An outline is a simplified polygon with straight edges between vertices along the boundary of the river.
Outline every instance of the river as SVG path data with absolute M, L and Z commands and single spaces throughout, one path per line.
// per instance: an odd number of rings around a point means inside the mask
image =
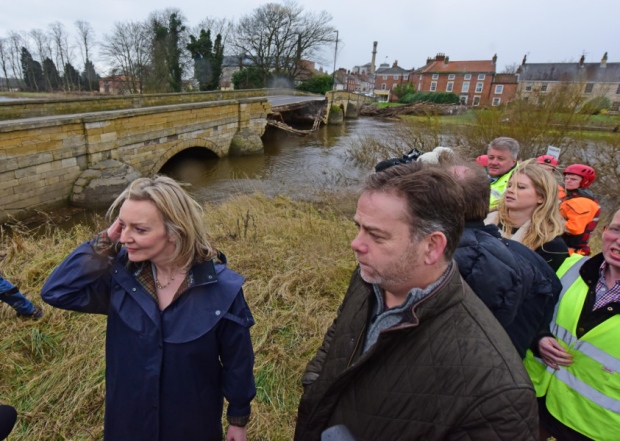
M 371 118 L 360 118 L 346 121 L 343 125 L 323 126 L 313 134 L 302 137 L 269 127 L 263 137 L 264 154 L 255 156 L 217 158 L 206 155 L 204 149 L 185 151 L 170 160 L 160 172 L 181 181 L 191 184 L 191 193 L 198 199 L 205 202 L 219 202 L 233 195 L 260 192 L 268 196 L 285 195 L 295 199 L 313 199 L 318 195 L 338 189 L 355 187 L 370 170 L 358 166 L 347 157 L 346 151 L 358 137 L 379 136 L 393 129 L 395 123 Z

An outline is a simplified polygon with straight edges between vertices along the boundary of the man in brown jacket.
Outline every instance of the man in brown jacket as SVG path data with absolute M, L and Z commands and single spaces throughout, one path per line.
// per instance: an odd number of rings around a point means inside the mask
M 295 440 L 319 440 L 323 431 L 335 425 L 345 425 L 357 441 L 467 439 L 535 440 L 538 436 L 537 404 L 534 391 L 520 358 L 503 329 L 490 312 L 461 278 L 452 257 L 463 229 L 463 200 L 461 190 L 449 173 L 416 162 L 395 166 L 370 176 L 360 197 L 354 220 L 360 231 L 351 244 L 360 265 L 353 275 L 346 295 L 317 355 L 308 365 L 302 381 L 305 389 L 299 407 Z

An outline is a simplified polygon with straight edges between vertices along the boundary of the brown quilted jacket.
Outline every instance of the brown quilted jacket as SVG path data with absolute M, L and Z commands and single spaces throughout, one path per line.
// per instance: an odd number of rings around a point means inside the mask
M 299 407 L 295 440 L 302 441 L 320 440 L 320 432 L 334 425 L 345 424 L 358 441 L 405 440 L 538 440 L 538 419 L 535 393 L 521 360 L 505 332 L 490 312 L 460 277 L 457 265 L 453 263 L 445 280 L 433 292 L 413 306 L 409 320 L 382 332 L 376 344 L 363 355 L 361 350 L 374 297 L 356 269 L 337 316 L 315 358 L 309 363 L 303 381 L 305 388 Z

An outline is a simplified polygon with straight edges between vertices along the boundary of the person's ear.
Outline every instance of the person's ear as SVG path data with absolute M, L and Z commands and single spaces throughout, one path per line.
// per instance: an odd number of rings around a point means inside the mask
M 425 240 L 426 244 L 424 259 L 424 263 L 427 265 L 433 265 L 443 258 L 444 252 L 447 245 L 447 239 L 443 232 L 436 231 L 427 236 Z

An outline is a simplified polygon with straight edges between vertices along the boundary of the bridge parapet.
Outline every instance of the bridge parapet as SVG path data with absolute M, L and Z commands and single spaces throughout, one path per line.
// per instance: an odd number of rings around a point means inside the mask
M 133 109 L 170 105 L 253 98 L 277 95 L 309 95 L 308 93 L 289 89 L 252 89 L 248 90 L 217 91 L 136 95 L 102 96 L 82 98 L 47 100 L 25 100 L 0 102 L 0 121 L 49 116 L 73 114 L 81 114 L 116 110 Z

